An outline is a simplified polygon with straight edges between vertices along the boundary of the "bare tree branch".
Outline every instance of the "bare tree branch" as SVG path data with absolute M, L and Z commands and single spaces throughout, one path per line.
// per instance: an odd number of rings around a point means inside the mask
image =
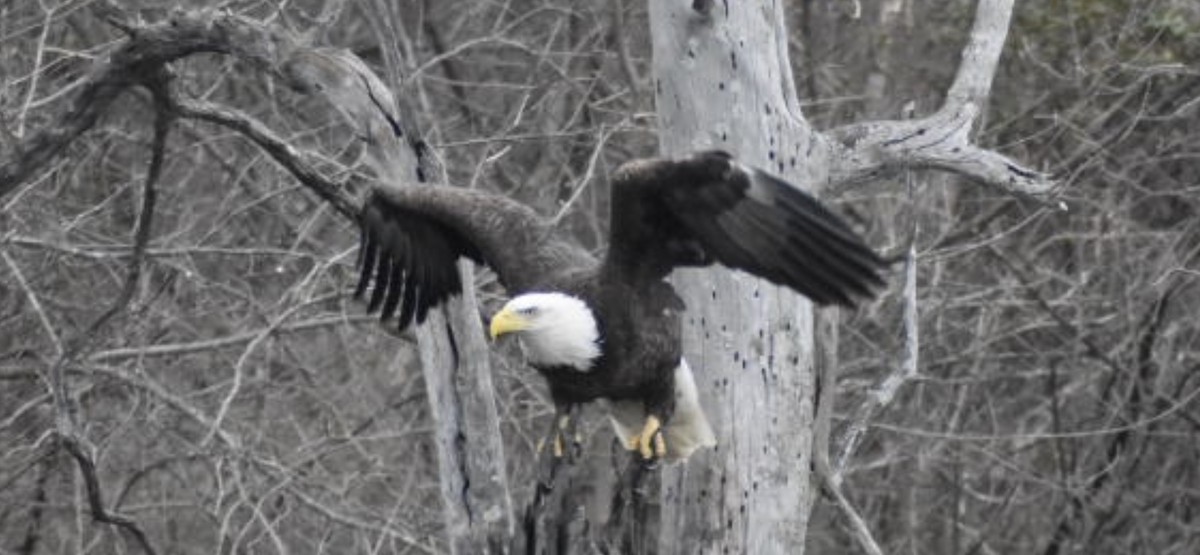
M 230 53 L 270 69 L 277 67 L 294 48 L 293 39 L 281 31 L 265 28 L 254 21 L 226 12 L 208 11 L 178 12 L 166 21 L 137 28 L 126 42 L 96 65 L 75 94 L 71 108 L 51 125 L 17 144 L 8 152 L 0 154 L 0 198 L 7 194 L 57 157 L 72 142 L 94 126 L 116 98 L 130 86 L 140 84 L 171 61 L 200 52 Z
M 835 501 L 837 507 L 849 525 L 851 535 L 855 540 L 862 551 L 868 555 L 883 555 L 883 551 L 874 538 L 869 526 L 846 496 L 840 484 L 827 467 L 823 469 L 817 468 L 816 472 L 821 483 L 822 490 Z
M 841 475 L 835 472 L 830 462 L 830 444 L 831 424 L 836 388 L 837 365 L 838 321 L 837 312 L 829 310 L 817 311 L 815 320 L 817 392 L 815 396 L 817 404 L 814 418 L 813 471 L 820 486 L 826 495 L 832 498 L 850 528 L 851 534 L 863 552 L 872 555 L 881 555 L 882 551 L 863 518 L 846 496 L 842 486 Z
M 1026 167 L 999 153 L 976 146 L 970 142 L 971 131 L 989 93 L 1011 18 L 1013 0 L 979 0 L 975 22 L 963 52 L 958 72 L 942 107 L 933 115 L 913 121 L 877 121 L 853 124 L 829 130 L 827 135 L 835 152 L 829 183 L 836 189 L 876 179 L 902 169 L 937 169 L 965 176 L 1016 195 L 1026 197 L 1049 194 L 1056 183 L 1048 175 Z M 1064 210 L 1066 206 L 1057 202 L 1056 207 Z
M 126 517 L 114 514 L 106 510 L 101 488 L 94 461 L 94 456 L 91 449 L 85 448 L 79 437 L 70 435 L 64 435 L 60 437 L 63 446 L 71 455 L 78 465 L 85 484 L 88 505 L 93 519 L 99 522 L 116 526 L 133 537 L 143 552 L 152 555 L 158 553 L 150 543 L 146 535 L 136 522 Z
M 916 267 L 917 263 L 916 247 L 917 231 L 915 214 L 910 214 L 913 223 L 908 247 L 904 258 L 903 315 L 903 326 L 905 337 L 905 350 L 903 359 L 856 410 L 842 439 L 838 457 L 830 470 L 830 487 L 835 488 L 834 494 L 840 491 L 841 481 L 848 463 L 853 456 L 875 417 L 892 402 L 900 388 L 918 376 L 919 346 L 919 328 Z M 841 504 L 845 499 L 838 499 Z M 910 196 L 912 186 L 910 182 Z
M 214 337 L 197 341 L 181 343 L 167 343 L 108 349 L 95 352 L 88 357 L 88 362 L 103 362 L 134 358 L 176 356 L 206 351 L 222 349 L 253 341 L 268 331 L 272 337 L 278 337 L 287 332 L 299 332 L 317 328 L 348 324 L 378 325 L 378 318 L 367 315 L 360 315 L 351 317 L 340 316 L 314 319 L 277 325 L 266 328 L 254 329 L 221 337 Z M 400 337 L 411 341 L 411 336 L 407 334 Z
M 973 26 L 969 34 L 967 43 L 962 52 L 961 59 L 956 76 L 946 96 L 946 104 L 950 106 L 962 106 L 968 104 L 984 106 L 991 93 L 992 84 L 1009 29 L 1014 0 L 980 0 L 977 5 Z
M 325 177 L 314 167 L 306 161 L 306 156 L 259 121 L 234 109 L 203 101 L 197 101 L 174 98 L 175 108 L 181 117 L 212 122 L 237 131 L 257 144 L 301 182 L 331 204 L 343 216 L 353 221 L 358 217 L 356 205 L 339 184 L 334 183 Z

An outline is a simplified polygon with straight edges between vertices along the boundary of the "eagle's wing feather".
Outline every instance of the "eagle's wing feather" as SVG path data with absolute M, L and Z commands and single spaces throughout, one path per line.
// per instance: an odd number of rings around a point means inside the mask
M 591 263 L 587 254 L 557 239 L 546 221 L 526 206 L 500 195 L 452 187 L 414 186 L 373 190 L 360 212 L 361 241 L 359 261 L 360 277 L 354 294 L 360 298 L 373 286 L 368 303 L 368 313 L 378 310 L 385 321 L 398 313 L 398 327 L 402 330 L 414 322 L 423 322 L 430 309 L 461 291 L 463 285 L 455 262 L 464 257 L 493 268 L 502 284 L 511 290 L 527 289 L 550 273 Z
M 879 273 L 888 265 L 839 217 L 798 187 L 763 171 L 741 165 L 725 153 L 712 150 L 679 160 L 654 159 L 633 162 L 619 169 L 613 184 L 610 256 L 605 263 L 611 266 L 633 263 L 621 253 L 636 252 L 644 260 L 653 260 L 657 263 L 640 265 L 663 275 L 675 267 L 716 262 L 745 271 L 800 292 L 819 304 L 852 304 L 854 296 L 866 296 L 883 282 Z

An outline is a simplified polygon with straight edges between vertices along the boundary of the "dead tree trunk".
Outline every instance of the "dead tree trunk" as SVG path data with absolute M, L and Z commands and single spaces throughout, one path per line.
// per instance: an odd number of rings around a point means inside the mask
M 512 511 L 506 477 L 505 456 L 495 402 L 487 344 L 481 326 L 475 295 L 472 265 L 460 263 L 464 290 L 441 310 L 432 312 L 424 325 L 416 329 L 418 351 L 429 404 L 436 426 L 434 440 L 437 450 L 441 497 L 450 552 L 466 554 L 505 553 L 513 532 Z M 379 187 L 443 186 L 442 169 L 437 166 L 416 130 L 418 122 L 408 121 L 399 114 L 416 114 L 415 107 L 395 98 L 388 88 L 362 61 L 348 51 L 333 49 L 299 49 L 287 63 L 288 74 L 309 90 L 323 94 L 367 140 L 367 160 L 379 178 Z
M 709 0 L 651 0 L 650 7 L 656 98 L 662 155 L 673 156 L 700 149 L 719 148 L 813 190 L 877 179 L 901 168 L 932 168 L 955 172 L 1017 193 L 1041 193 L 1049 189 L 1050 180 L 996 153 L 971 145 L 968 134 L 986 98 L 1011 14 L 1012 0 L 982 0 L 958 75 L 941 110 L 921 120 L 864 123 L 820 134 L 804 120 L 792 75 L 783 3 L 765 0 L 743 3 L 716 3 Z M 827 446 L 814 444 L 818 394 L 815 375 L 814 310 L 806 300 L 761 281 L 722 270 L 683 272 L 675 280 L 690 309 L 684 326 L 685 353 L 697 373 L 702 401 L 717 431 L 718 447 L 664 473 L 660 553 L 802 553 L 813 496 L 809 468 L 827 468 Z M 834 382 L 824 375 L 821 383 L 830 388 Z
M 718 447 L 694 459 L 687 467 L 668 468 L 663 477 L 663 527 L 660 537 L 660 553 L 796 553 L 803 545 L 812 498 L 808 477 L 811 452 L 813 409 L 813 321 L 811 305 L 805 298 L 744 275 L 718 269 L 680 273 L 675 282 L 689 306 L 684 326 L 685 355 L 696 370 L 702 403 L 717 431 Z M 782 9 L 767 2 L 728 4 L 665 0 L 650 2 L 656 96 L 662 155 L 673 156 L 703 148 L 727 149 L 746 162 L 780 174 L 797 183 L 813 184 L 827 173 L 827 162 L 813 156 L 813 134 L 801 117 L 786 52 L 787 37 L 782 24 Z

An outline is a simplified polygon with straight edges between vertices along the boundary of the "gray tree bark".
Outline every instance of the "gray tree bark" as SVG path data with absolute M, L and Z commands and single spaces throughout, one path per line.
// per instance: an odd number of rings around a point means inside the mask
M 745 275 L 718 269 L 678 273 L 675 282 L 689 307 L 684 325 L 685 355 L 697 373 L 702 402 L 716 430 L 718 447 L 693 459 L 687 467 L 668 468 L 663 475 L 663 526 L 660 553 L 797 553 L 803 546 L 813 494 L 809 482 L 813 413 L 813 313 L 810 303 L 801 296 Z M 662 155 L 673 156 L 709 147 L 728 150 L 747 163 L 773 171 L 798 184 L 822 183 L 829 172 L 826 160 L 814 155 L 814 135 L 801 116 L 786 49 L 787 40 L 781 4 L 768 2 L 725 4 L 661 0 L 651 2 L 651 28 Z

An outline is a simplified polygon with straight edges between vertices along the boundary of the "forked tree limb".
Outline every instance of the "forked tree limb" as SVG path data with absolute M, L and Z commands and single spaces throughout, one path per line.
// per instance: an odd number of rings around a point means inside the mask
M 969 137 L 979 111 L 975 103 L 969 102 L 960 106 L 946 105 L 935 114 L 922 119 L 901 121 L 877 121 L 847 125 L 827 131 L 825 135 L 834 141 L 833 163 L 830 170 L 829 185 L 834 191 L 892 175 L 901 170 L 933 169 L 957 174 L 1021 197 L 1034 197 L 1051 193 L 1056 183 L 1048 174 L 1028 168 L 1007 156 L 971 143 Z
M 986 103 L 1011 19 L 1013 0 L 979 0 L 976 15 L 955 79 L 948 90 L 944 104 L 935 114 L 919 120 L 868 122 L 835 129 L 826 134 L 838 140 L 844 150 L 835 156 L 830 179 L 833 184 L 843 185 L 867 179 L 880 173 L 900 169 L 935 168 L 967 176 L 1018 196 L 1041 195 L 1050 192 L 1055 183 L 1049 176 L 1023 167 L 999 153 L 978 147 L 970 142 L 970 135 L 980 107 Z M 905 285 L 904 289 L 906 342 L 905 364 L 895 366 L 876 391 L 856 412 L 841 439 L 840 453 L 835 464 L 818 465 L 818 471 L 831 473 L 827 480 L 834 488 L 839 487 L 845 467 L 874 416 L 889 405 L 900 385 L 917 374 L 916 254 L 910 237 L 905 263 Z
M 932 115 L 917 120 L 877 121 L 852 124 L 826 131 L 833 152 L 829 186 L 836 189 L 876 179 L 903 169 L 935 169 L 961 175 L 1020 197 L 1040 196 L 1052 192 L 1056 182 L 1050 175 L 1027 167 L 1004 155 L 971 143 L 971 136 L 982 108 L 986 105 L 1011 20 L 1013 0 L 979 0 L 975 19 L 954 80 L 947 92 L 943 105 Z
M 1010 24 L 1013 0 L 979 0 L 976 16 L 953 83 L 940 110 L 925 118 L 916 120 L 866 122 L 837 128 L 824 134 L 835 141 L 829 183 L 835 189 L 881 177 L 901 170 L 934 169 L 956 173 L 1025 199 L 1050 193 L 1056 184 L 1050 176 L 1030 169 L 997 152 L 973 144 L 970 137 L 981 108 L 985 106 Z M 905 259 L 904 305 L 905 357 L 856 410 L 841 439 L 837 462 L 830 462 L 830 420 L 836 369 L 835 355 L 822 357 L 821 390 L 817 415 L 817 433 L 814 469 L 819 483 L 844 516 L 851 534 L 863 552 L 872 555 L 883 553 L 867 525 L 841 489 L 844 472 L 874 417 L 890 404 L 900 387 L 918 374 L 917 258 L 915 249 L 916 223 L 915 218 Z M 912 198 L 911 174 L 907 180 Z M 836 330 L 826 335 L 836 338 Z M 1059 202 L 1053 207 L 1065 209 Z

